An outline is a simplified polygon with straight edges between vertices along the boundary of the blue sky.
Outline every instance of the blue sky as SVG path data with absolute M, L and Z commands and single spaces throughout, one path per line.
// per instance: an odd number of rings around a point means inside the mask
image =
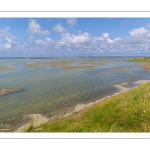
M 79 56 L 146 56 L 146 55 L 150 56 L 150 18 L 0 18 L 0 57 L 46 57 Z

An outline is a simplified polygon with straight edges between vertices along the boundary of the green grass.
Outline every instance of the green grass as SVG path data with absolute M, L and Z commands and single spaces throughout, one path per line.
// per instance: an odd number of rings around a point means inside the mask
M 143 63 L 139 65 L 142 66 L 144 70 L 150 70 L 150 57 L 145 57 L 143 58 L 137 58 L 129 60 L 126 61 L 131 62 L 141 62 Z
M 33 125 L 31 124 L 26 131 L 27 132 L 29 132 L 33 129 Z
M 69 117 L 54 120 L 50 122 L 44 124 L 36 128 L 30 127 L 30 129 L 28 129 L 28 132 L 150 132 L 150 83 L 149 83 L 142 85 L 137 88 L 133 89 L 129 92 L 120 94 L 121 95 L 114 96 L 92 106 L 93 107 L 88 107 L 73 115 L 67 116 Z
M 150 62 L 150 57 L 145 57 L 143 58 L 137 58 L 129 60 L 126 61 L 130 62 Z

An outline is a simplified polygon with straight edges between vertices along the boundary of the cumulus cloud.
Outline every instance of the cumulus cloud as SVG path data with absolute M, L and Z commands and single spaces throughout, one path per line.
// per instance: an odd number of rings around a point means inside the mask
M 147 29 L 148 27 L 150 30 L 150 23 L 148 23 L 147 25 Z
M 4 43 L 4 48 L 7 49 L 11 48 L 12 46 L 11 47 L 12 41 L 11 39 L 6 37 L 7 38 L 5 38 L 7 42 L 6 43 L 5 45 Z
M 43 30 L 39 24 L 34 20 L 31 19 L 29 22 L 28 29 L 27 29 L 29 33 L 33 34 L 46 35 L 50 34 L 51 33 L 47 30 Z
M 104 39 L 105 39 L 107 43 L 112 44 L 110 43 L 114 43 L 114 41 L 110 39 L 109 34 L 110 33 L 104 33 L 102 34 Z
M 16 39 L 18 38 L 9 31 L 10 29 L 11 28 L 7 27 L 3 29 L 0 28 L 0 39 L 4 39 L 8 38 L 12 39 Z
M 43 39 L 33 40 L 31 41 L 29 45 L 25 45 L 25 46 L 29 53 L 40 54 L 46 54 L 52 50 L 54 49 L 54 41 L 48 37 L 47 37 Z
M 32 50 L 36 51 L 37 53 L 42 51 L 43 53 L 50 52 L 54 52 L 59 50 L 59 52 L 64 52 L 65 54 L 70 53 L 74 55 L 79 54 L 83 55 L 86 54 L 94 54 L 96 55 L 102 53 L 105 55 L 111 54 L 122 55 L 127 54 L 127 55 L 132 53 L 133 54 L 140 52 L 140 53 L 148 51 L 150 48 L 150 38 L 149 31 L 144 32 L 146 31 L 143 30 L 142 34 L 139 34 L 142 32 L 137 32 L 138 31 L 134 29 L 131 31 L 136 31 L 137 36 L 133 36 L 125 38 L 121 38 L 117 37 L 113 39 L 110 39 L 109 34 L 110 33 L 103 33 L 102 36 L 96 37 L 94 37 L 87 32 L 83 32 L 81 31 L 77 33 L 79 34 L 63 33 L 62 32 L 61 37 L 58 41 L 53 41 L 50 37 L 46 37 L 45 39 L 36 40 L 33 45 Z
M 66 31 L 66 30 L 60 23 L 53 27 L 54 31 L 61 33 L 60 39 L 54 40 L 49 36 L 48 35 L 49 32 L 44 32 L 48 30 L 43 30 L 41 26 L 37 24 L 35 20 L 30 20 L 28 30 L 31 34 L 30 35 L 30 39 L 28 42 L 24 41 L 22 43 L 24 44 L 19 43 L 17 37 L 11 33 L 10 27 L 6 27 L 2 29 L 0 29 L 0 51 L 4 50 L 9 52 L 14 50 L 16 52 L 20 52 L 30 54 L 42 54 L 45 56 L 47 56 L 51 54 L 59 54 L 59 53 L 76 55 L 79 54 L 83 55 L 86 54 L 97 55 L 101 53 L 104 55 L 114 54 L 119 55 L 123 55 L 128 54 L 126 55 L 150 52 L 150 32 L 148 28 L 146 29 L 143 27 L 134 29 L 130 31 L 128 31 L 131 36 L 122 38 L 118 37 L 113 38 L 109 38 L 112 36 L 108 33 L 103 33 L 99 36 L 93 36 L 89 33 L 80 31 L 75 34 L 67 32 Z M 40 36 L 40 38 L 36 37 L 32 34 L 46 35 L 44 36 Z M 32 29 L 31 26 L 33 27 L 34 24 L 35 28 L 36 29 Z
M 61 25 L 61 23 L 58 24 L 53 27 L 54 32 L 55 31 L 61 33 L 65 32 L 66 29 Z
M 68 19 L 67 20 L 67 24 L 72 25 L 70 26 L 74 26 L 76 24 L 77 20 L 74 18 L 70 18 Z
M 83 56 L 83 53 L 91 53 L 95 52 L 96 48 L 97 48 L 96 43 L 97 45 L 97 41 L 92 38 L 92 36 L 90 36 L 90 34 L 86 32 L 81 32 L 81 31 L 76 35 L 68 33 L 66 33 L 62 34 L 62 38 L 59 40 L 55 42 L 55 49 L 59 50 L 64 49 L 62 50 L 67 50 L 67 52 L 74 54 L 82 54 Z
M 48 37 L 47 37 L 44 39 L 48 42 L 53 41 Z
M 46 39 L 40 39 L 35 41 L 35 43 L 42 45 L 46 45 L 44 46 L 49 45 L 53 43 L 53 39 L 52 41 L 49 37 L 44 38 Z
M 104 38 L 102 37 L 94 37 L 92 38 L 98 41 L 104 41 Z
M 14 40 L 18 40 L 18 38 L 10 32 L 10 27 L 6 27 L 3 29 L 0 28 L 0 50 L 5 50 L 3 51 L 8 50 L 14 46 L 16 46 L 16 41 Z
M 9 31 L 10 29 L 10 27 L 5 27 L 4 29 L 5 31 Z
M 138 28 L 131 31 L 129 31 L 129 34 L 132 36 L 138 36 L 148 32 L 148 30 L 143 27 L 139 28 Z
M 124 39 L 122 38 L 116 38 L 112 41 L 116 41 L 114 42 Z
M 62 37 L 58 42 L 60 46 L 66 45 L 70 45 L 71 43 L 71 45 L 76 44 L 84 44 L 89 43 L 91 39 L 89 34 L 86 32 L 82 33 L 80 33 L 77 35 L 72 34 L 68 33 L 63 34 Z
M 106 54 L 111 53 L 113 54 L 114 53 L 121 55 L 125 55 L 123 54 L 130 55 L 130 54 L 135 55 L 133 54 L 137 55 L 139 52 L 145 54 L 143 53 L 150 52 L 150 31 L 146 29 L 143 27 L 140 28 L 137 28 L 130 31 L 129 32 L 131 36 L 132 37 L 118 38 L 120 37 L 111 40 L 111 43 L 110 41 L 109 34 L 107 33 L 102 34 L 105 40 L 100 43 L 100 49 L 104 52 L 106 52 Z
M 11 44 L 4 44 L 4 48 L 7 49 L 11 48 Z

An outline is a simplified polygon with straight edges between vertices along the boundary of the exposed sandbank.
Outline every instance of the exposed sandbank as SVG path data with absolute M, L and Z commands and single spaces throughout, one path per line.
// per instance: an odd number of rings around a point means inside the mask
M 0 96 L 1 96 L 12 93 L 17 92 L 19 92 L 23 90 L 19 88 L 20 89 L 16 88 L 13 88 L 15 89 L 1 89 L 0 92 Z

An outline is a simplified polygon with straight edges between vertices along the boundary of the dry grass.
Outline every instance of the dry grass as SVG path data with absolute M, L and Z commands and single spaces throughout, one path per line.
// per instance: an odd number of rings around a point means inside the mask
M 45 66 L 38 64 L 26 64 L 26 63 L 23 65 L 31 68 L 41 68 Z
M 48 66 L 60 66 L 67 65 L 71 63 L 71 61 L 57 61 L 59 62 L 56 61 L 54 62 L 48 62 L 42 63 L 32 64 L 28 64 L 26 63 L 23 65 L 31 68 L 42 68 Z
M 64 60 L 60 61 L 49 61 L 44 63 L 28 64 L 26 63 L 23 65 L 31 68 L 41 68 L 49 66 L 53 66 L 62 67 L 64 69 L 78 69 L 89 68 L 93 68 L 101 65 L 105 65 L 105 64 L 113 61 L 101 60 L 102 61 L 97 60 L 99 61 L 91 60 L 80 61 L 68 60 Z M 76 63 L 76 65 L 73 64 Z
M 105 72 L 100 73 L 98 74 L 99 76 L 104 75 L 115 72 L 123 72 L 128 70 L 128 68 L 114 68 L 116 69 L 109 70 Z
M 47 62 L 43 64 L 46 65 L 59 66 L 67 65 L 73 62 L 70 61 L 56 61 L 52 62 Z
M 62 66 L 63 69 L 81 69 L 92 68 L 96 68 L 93 66 Z
M 150 66 L 148 67 L 144 67 L 144 70 L 150 70 Z
M 127 71 L 129 69 L 127 68 L 117 68 L 113 71 Z
M 79 64 L 87 64 L 87 62 L 79 62 Z
M 143 63 L 139 65 L 142 66 L 144 70 L 150 70 L 150 63 Z
M 6 67 L 0 66 L 0 70 L 12 70 L 14 69 L 10 67 Z
M 95 61 L 93 60 L 89 60 L 88 63 L 91 64 L 95 64 Z

